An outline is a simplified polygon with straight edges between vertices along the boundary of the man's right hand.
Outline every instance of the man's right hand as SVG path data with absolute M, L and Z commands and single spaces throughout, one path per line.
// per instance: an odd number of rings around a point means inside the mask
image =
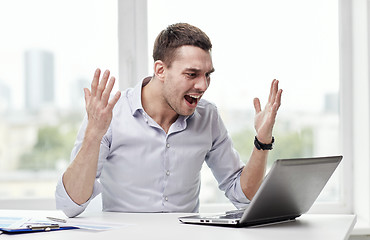
M 112 111 L 120 96 L 120 92 L 116 93 L 113 98 L 109 101 L 109 97 L 115 82 L 115 78 L 113 76 L 108 83 L 109 73 L 107 69 L 99 83 L 100 73 L 100 69 L 96 69 L 94 77 L 91 86 L 91 91 L 87 89 L 84 89 L 85 95 L 86 109 L 88 117 L 88 122 L 83 141 L 78 153 L 63 175 L 63 183 L 66 191 L 73 201 L 78 204 L 83 204 L 90 198 L 93 192 L 93 188 L 97 170 L 97 166 L 99 158 L 100 146 L 101 140 L 108 129 L 112 119 Z
M 119 99 L 121 94 L 119 90 L 109 102 L 109 98 L 115 82 L 115 78 L 111 77 L 108 83 L 108 79 L 110 74 L 109 70 L 105 71 L 100 82 L 99 81 L 101 71 L 98 67 L 95 72 L 93 80 L 91 84 L 91 91 L 86 88 L 84 89 L 85 97 L 86 109 L 88 117 L 88 124 L 85 135 L 86 134 L 90 137 L 101 139 L 107 131 L 109 126 L 112 119 L 112 112 L 113 108 Z

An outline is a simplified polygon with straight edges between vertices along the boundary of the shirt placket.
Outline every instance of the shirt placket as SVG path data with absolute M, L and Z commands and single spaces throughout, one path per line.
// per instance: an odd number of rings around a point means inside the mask
M 163 149 L 164 155 L 163 153 L 164 158 L 162 160 L 161 158 L 164 173 L 161 182 L 162 186 L 161 191 L 162 189 L 162 203 L 163 211 L 168 211 L 166 204 L 169 200 L 169 199 L 166 193 L 166 187 L 168 183 L 168 179 L 170 175 L 169 162 L 170 157 L 169 150 L 171 146 L 168 140 L 169 135 L 164 132 L 158 125 L 158 124 L 153 121 L 143 110 L 141 113 L 144 120 L 149 127 L 155 128 L 162 132 L 163 139 L 164 143 L 164 151 Z
M 165 140 L 164 153 L 164 164 L 163 162 L 164 170 L 164 175 L 163 177 L 164 181 L 163 185 L 164 184 L 162 196 L 162 203 L 166 211 L 166 206 L 169 200 L 168 191 L 167 193 L 166 188 L 168 184 L 170 175 L 171 175 L 170 164 L 171 155 L 170 152 L 171 148 L 171 144 L 169 140 L 169 135 L 167 135 Z
M 166 207 L 171 200 L 170 197 L 171 193 L 167 191 L 167 187 L 170 183 L 172 174 L 175 169 L 172 169 L 172 166 L 176 166 L 177 165 L 173 162 L 176 161 L 173 154 L 175 153 L 174 147 L 173 149 L 172 135 L 185 129 L 186 127 L 186 123 L 184 118 L 180 117 L 171 127 L 169 130 L 168 134 L 166 136 L 164 154 L 164 177 L 163 200 L 163 204 L 165 211 L 170 210 L 166 208 Z

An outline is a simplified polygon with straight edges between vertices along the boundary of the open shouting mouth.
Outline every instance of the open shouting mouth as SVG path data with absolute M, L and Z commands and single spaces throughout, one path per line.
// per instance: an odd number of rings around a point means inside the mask
M 186 95 L 184 96 L 185 100 L 189 106 L 194 107 L 198 106 L 197 105 L 197 104 L 202 96 L 203 95 L 198 95 L 188 94 L 190 95 Z

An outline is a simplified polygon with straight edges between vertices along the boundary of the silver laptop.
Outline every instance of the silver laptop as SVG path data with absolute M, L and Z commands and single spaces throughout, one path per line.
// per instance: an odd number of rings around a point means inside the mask
M 253 199 L 246 209 L 232 211 L 217 215 L 199 215 L 180 217 L 179 220 L 184 223 L 238 226 L 252 226 L 269 224 L 290 221 L 295 219 L 308 211 L 315 201 L 342 159 L 342 156 L 332 156 L 328 157 L 307 158 L 287 159 L 280 159 L 275 161 L 271 169 L 261 185 Z

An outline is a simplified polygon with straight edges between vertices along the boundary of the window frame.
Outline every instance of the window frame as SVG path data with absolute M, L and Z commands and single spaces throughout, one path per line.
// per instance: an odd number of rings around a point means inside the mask
M 352 202 L 351 214 L 352 213 L 357 215 L 357 222 L 352 235 L 370 234 L 370 152 L 369 148 L 370 142 L 370 85 L 369 81 L 370 71 L 369 63 L 370 49 L 370 3 L 365 0 L 340 0 L 341 10 L 341 27 L 342 33 L 340 37 L 342 42 L 341 49 L 341 67 L 342 85 L 341 89 L 343 97 L 342 103 L 344 110 L 343 112 L 346 116 L 346 120 L 343 124 L 349 124 L 344 129 L 344 137 L 348 137 L 344 142 L 344 148 L 350 157 L 348 168 L 348 184 L 349 192 Z

